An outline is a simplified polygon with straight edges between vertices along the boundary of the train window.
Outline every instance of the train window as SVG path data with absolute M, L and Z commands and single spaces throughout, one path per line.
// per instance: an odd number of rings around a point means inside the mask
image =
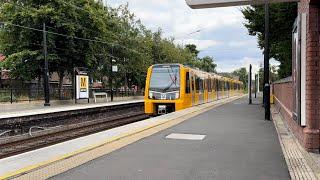
M 196 92 L 199 93 L 200 87 L 200 78 L 198 77 L 196 77 L 196 84 L 195 82 L 196 88 Z
M 211 90 L 214 91 L 215 91 L 214 86 L 215 86 L 215 82 L 214 79 L 211 79 Z
M 225 82 L 223 80 L 219 82 L 220 86 L 220 90 L 223 91 L 225 87 L 223 86 L 225 86 Z
M 215 88 L 215 80 L 213 79 L 211 79 L 212 91 L 213 91 L 217 90 Z
M 208 91 L 208 92 L 212 92 L 211 81 L 211 79 L 207 79 Z
M 185 89 L 186 93 L 186 94 L 190 94 L 191 90 L 190 89 L 190 75 L 188 71 L 186 74 L 186 91 Z
M 200 78 L 199 79 L 199 91 L 203 93 L 204 91 L 204 80 Z
M 194 75 L 192 73 L 191 76 L 192 78 L 191 79 L 192 83 L 191 81 L 192 87 L 192 92 L 196 91 L 195 90 L 195 86 Z
M 219 84 L 218 79 L 215 79 L 215 90 L 218 91 Z

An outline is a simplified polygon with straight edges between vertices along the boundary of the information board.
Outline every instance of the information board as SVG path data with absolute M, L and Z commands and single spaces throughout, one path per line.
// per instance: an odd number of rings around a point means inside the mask
M 76 78 L 76 89 L 77 99 L 88 99 L 89 97 L 89 77 L 85 75 L 77 75 Z

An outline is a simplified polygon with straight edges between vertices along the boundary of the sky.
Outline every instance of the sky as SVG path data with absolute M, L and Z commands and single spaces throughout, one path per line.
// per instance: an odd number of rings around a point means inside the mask
M 244 7 L 233 7 L 209 9 L 194 10 L 188 7 L 184 0 L 107 0 L 108 6 L 116 7 L 122 4 L 129 2 L 129 8 L 146 27 L 154 31 L 160 28 L 162 29 L 165 37 L 175 37 L 175 44 L 184 44 L 195 43 L 200 51 L 200 56 L 212 56 L 216 62 L 218 72 L 231 72 L 242 67 L 246 67 L 248 70 L 249 64 L 253 64 L 253 73 L 257 72 L 263 61 L 262 51 L 257 47 L 257 37 L 249 36 L 247 30 L 244 26 L 245 20 L 240 10 Z

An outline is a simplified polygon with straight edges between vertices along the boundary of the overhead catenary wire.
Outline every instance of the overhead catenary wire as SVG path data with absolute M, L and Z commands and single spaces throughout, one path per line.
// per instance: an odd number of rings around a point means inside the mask
M 17 27 L 31 30 L 41 32 L 46 32 L 47 34 L 51 34 L 63 37 L 74 39 L 86 41 L 99 43 L 109 45 L 113 47 L 118 46 L 126 49 L 136 53 L 139 54 L 145 54 L 140 52 L 139 52 L 135 50 L 122 45 L 117 43 L 112 43 L 100 40 L 97 40 L 100 38 L 95 37 L 96 39 L 83 38 L 81 37 L 67 35 L 50 31 L 41 29 L 39 29 L 31 27 L 20 25 L 8 22 L 0 21 L 0 24 L 9 25 Z
M 133 53 L 141 55 L 146 55 L 146 56 L 150 55 L 145 52 L 140 52 L 136 50 L 120 44 L 118 43 L 107 42 L 96 37 L 94 37 L 95 39 L 72 36 L 55 32 L 46 30 L 47 31 L 45 31 L 41 29 L 25 26 L 8 22 L 1 22 L 0 20 L 0 26 L 1 28 L 1 23 L 3 24 L 7 24 L 18 27 L 27 29 L 44 33 L 55 35 L 67 38 L 71 38 L 73 39 L 87 41 L 91 42 L 104 44 L 107 45 L 112 46 L 112 48 L 117 47 L 115 46 L 121 47 Z M 61 4 L 67 5 L 78 10 L 82 10 L 83 11 L 91 14 L 93 12 L 88 11 L 88 10 L 78 6 L 71 3 L 65 2 L 62 0 L 58 0 L 58 2 L 63 3 Z M 110 32 L 106 32 L 109 34 L 110 34 L 116 38 L 119 38 L 117 34 Z M 80 25 L 80 28 L 82 28 L 90 31 L 93 32 L 92 30 L 87 28 Z M 58 30 L 57 28 L 51 27 L 49 25 L 49 29 L 54 29 Z M 26 8 L 19 5 L 17 6 L 20 6 L 22 8 Z M 109 53 L 108 56 L 110 56 Z M 13 4 L 16 5 L 18 4 Z M 200 31 L 202 30 L 197 30 Z
M 45 33 L 56 35 L 79 40 L 82 40 L 94 42 L 105 44 L 113 46 L 119 46 L 127 49 L 139 54 L 144 54 L 142 53 L 137 51 L 122 45 L 118 43 L 112 43 L 95 39 L 85 38 L 83 38 L 75 36 L 71 36 L 63 34 L 50 31 L 45 31 L 41 29 L 34 28 L 20 25 L 7 22 L 0 21 L 0 26 L 1 28 L 1 24 L 9 24 L 18 27 L 36 31 L 41 32 L 47 32 Z M 70 3 L 65 2 L 62 0 L 58 0 L 59 2 L 74 8 L 80 10 L 84 11 L 90 14 L 93 13 L 85 9 Z M 25 9 L 25 7 L 17 4 L 11 4 L 21 8 Z M 117 34 L 109 32 L 108 33 L 108 34 L 112 34 L 114 37 L 118 38 Z M 94 32 L 94 31 L 80 25 L 81 27 L 92 32 Z M 49 26 L 49 28 L 58 30 L 56 28 L 52 27 Z M 96 36 L 95 38 L 97 38 Z
M 142 55 L 140 54 L 145 54 L 132 49 L 117 43 L 112 43 L 104 41 L 98 40 L 98 38 L 96 39 L 83 38 L 75 36 L 73 36 L 62 34 L 46 30 L 47 31 L 42 30 L 44 29 L 39 29 L 26 26 L 16 24 L 7 22 L 0 21 L 0 28 L 2 23 L 4 26 L 5 24 L 10 25 L 17 27 L 31 30 L 41 32 L 47 32 L 45 33 L 51 34 L 68 38 L 80 40 L 93 42 L 110 45 L 113 47 L 116 46 L 122 47 L 128 50 L 136 53 Z M 201 50 L 202 52 L 215 51 L 220 51 L 222 50 L 216 50 L 208 49 L 206 50 Z M 51 47 L 50 48 L 63 50 L 67 50 L 68 49 L 64 49 Z M 114 56 L 108 53 L 108 54 L 109 57 L 118 58 Z M 225 49 L 221 51 L 234 51 L 232 49 L 228 50 Z M 78 52 L 84 55 L 84 53 L 77 51 L 74 52 Z M 35 45 L 41 45 L 39 44 L 32 44 Z M 28 43 L 31 44 L 33 43 Z M 71 51 L 70 49 L 69 51 Z

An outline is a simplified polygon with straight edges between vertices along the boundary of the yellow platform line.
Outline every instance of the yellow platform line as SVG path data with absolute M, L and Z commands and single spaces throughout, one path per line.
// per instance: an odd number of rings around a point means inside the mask
M 195 110 L 189 113 L 185 114 L 184 114 L 178 117 L 170 118 L 172 119 L 165 120 L 162 122 L 155 123 L 142 128 L 137 129 L 137 130 L 125 133 L 122 134 L 108 139 L 96 144 L 85 147 L 73 152 L 65 154 L 49 160 L 32 165 L 26 167 L 0 176 L 0 179 L 8 179 L 13 178 L 22 174 L 25 174 L 32 171 L 49 165 L 55 162 L 64 160 L 80 154 L 97 148 L 121 139 L 135 135 L 147 130 L 163 125 L 175 119 L 181 118 L 197 112 L 197 110 Z M 210 106 L 205 107 L 201 110 L 215 108 L 246 96 L 246 95 L 243 96 L 237 97 L 230 99 L 225 99 L 228 101 L 222 102 L 219 104 L 214 104 Z M 208 104 L 204 104 L 202 105 L 206 105 Z

